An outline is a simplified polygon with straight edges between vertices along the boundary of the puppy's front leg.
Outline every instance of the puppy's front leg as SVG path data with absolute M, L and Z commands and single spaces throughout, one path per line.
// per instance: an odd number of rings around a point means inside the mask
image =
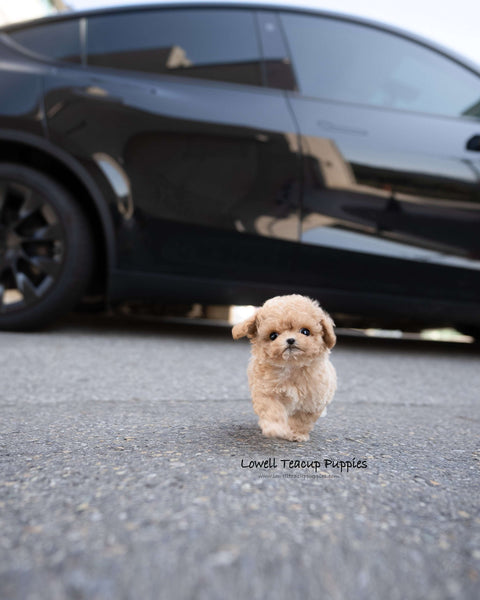
M 295 439 L 288 424 L 288 418 L 286 409 L 282 402 L 276 399 L 269 398 L 265 396 L 253 398 L 253 406 L 256 413 L 259 417 L 259 425 L 263 434 L 267 437 L 273 437 L 286 439 L 291 441 Z
M 290 415 L 288 420 L 289 426 L 294 436 L 296 441 L 307 441 L 309 438 L 309 433 L 313 428 L 320 414 L 321 413 L 309 413 L 298 411 Z

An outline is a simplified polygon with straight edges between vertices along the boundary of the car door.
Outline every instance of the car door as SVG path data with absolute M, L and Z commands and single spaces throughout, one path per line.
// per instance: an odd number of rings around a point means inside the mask
M 118 197 L 113 209 L 118 224 L 119 246 L 116 270 L 179 277 L 195 277 L 257 283 L 288 283 L 294 275 L 293 259 L 299 236 L 299 151 L 294 121 L 283 92 L 266 88 L 255 14 L 247 9 L 179 8 L 114 12 L 91 16 L 82 22 L 86 68 L 65 69 L 46 79 L 46 111 L 50 138 L 83 160 L 93 162 L 107 178 Z
M 318 288 L 344 292 L 335 296 L 337 308 L 348 310 L 354 293 L 358 303 L 376 294 L 400 297 L 480 301 L 480 159 L 478 139 L 480 132 L 480 81 L 477 73 L 419 43 L 376 27 L 337 18 L 284 12 L 281 16 L 299 86 L 299 92 L 288 92 L 290 103 L 301 132 L 304 157 L 304 191 L 301 262 L 305 277 Z M 433 303 L 425 303 L 426 312 L 435 310 Z

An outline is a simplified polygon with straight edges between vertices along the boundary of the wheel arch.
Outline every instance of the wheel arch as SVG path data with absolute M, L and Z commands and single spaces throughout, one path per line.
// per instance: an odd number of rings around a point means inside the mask
M 49 176 L 58 183 L 64 186 L 78 202 L 79 206 L 85 213 L 92 228 L 95 242 L 96 264 L 96 270 L 89 293 L 108 296 L 110 274 L 114 265 L 115 249 L 115 239 L 113 221 L 105 199 L 95 182 L 83 166 L 65 152 L 55 146 L 48 141 L 28 133 L 0 129 L 0 162 L 16 163 L 30 167 Z

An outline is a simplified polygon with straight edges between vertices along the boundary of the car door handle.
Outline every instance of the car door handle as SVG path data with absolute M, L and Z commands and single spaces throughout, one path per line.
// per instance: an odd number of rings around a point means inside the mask
M 480 135 L 475 135 L 469 139 L 466 145 L 467 150 L 478 151 L 480 152 Z

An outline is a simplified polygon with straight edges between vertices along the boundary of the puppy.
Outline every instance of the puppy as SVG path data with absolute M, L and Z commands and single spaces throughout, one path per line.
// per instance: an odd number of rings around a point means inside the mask
M 317 302 L 301 295 L 288 295 L 271 298 L 249 318 L 232 329 L 233 338 L 238 339 L 247 336 L 252 343 L 252 354 L 248 369 L 249 383 L 254 409 L 259 418 L 259 424 L 264 435 L 294 441 L 306 441 L 318 418 L 326 413 L 326 407 L 331 401 L 336 389 L 336 372 L 329 359 L 330 350 L 335 344 L 334 323 L 327 313 L 322 310 Z

